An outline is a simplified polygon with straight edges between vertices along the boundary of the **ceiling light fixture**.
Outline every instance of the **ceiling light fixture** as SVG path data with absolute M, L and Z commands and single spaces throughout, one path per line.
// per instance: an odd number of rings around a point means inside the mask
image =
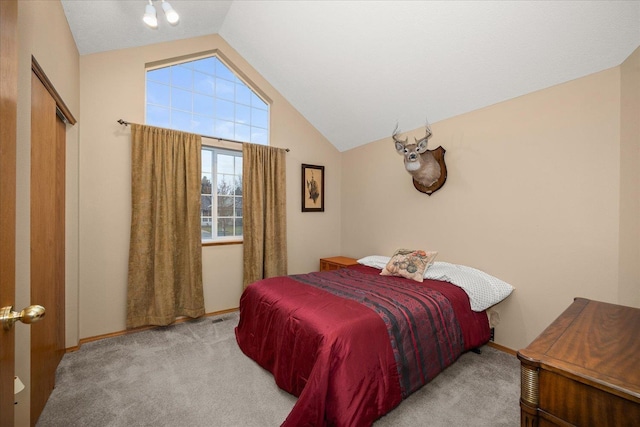
M 166 18 L 169 23 L 173 25 L 175 25 L 179 20 L 179 16 L 177 12 L 173 9 L 169 3 L 164 0 L 162 0 L 162 7 L 165 13 Z
M 152 0 L 148 0 L 149 4 L 145 8 L 145 12 L 143 17 L 143 21 L 150 27 L 155 29 L 158 25 L 158 22 L 155 8 L 153 5 Z M 179 17 L 178 13 L 174 10 L 170 4 L 164 0 L 161 0 L 163 10 L 166 18 L 168 22 L 172 25 L 176 25 L 179 21 Z
M 157 28 L 158 24 L 155 7 L 153 5 L 151 0 L 149 0 L 149 4 L 145 6 L 145 12 L 143 18 L 144 23 L 150 27 L 153 28 Z

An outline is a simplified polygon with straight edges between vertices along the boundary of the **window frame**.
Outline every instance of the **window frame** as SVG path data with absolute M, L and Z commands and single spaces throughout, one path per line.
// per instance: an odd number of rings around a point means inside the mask
M 239 244 L 243 243 L 244 235 L 236 236 L 217 236 L 218 206 L 217 196 L 218 174 L 217 154 L 225 154 L 243 158 L 242 149 L 233 148 L 226 146 L 207 144 L 203 141 L 201 149 L 201 152 L 210 151 L 212 157 L 211 178 L 211 195 L 212 199 L 211 214 L 211 238 L 207 239 L 203 238 L 201 233 L 201 242 L 203 246 L 225 245 L 232 244 Z M 244 215 L 238 216 L 233 215 L 232 218 L 242 218 L 244 225 Z M 242 177 L 242 168 L 238 173 L 233 174 Z M 205 173 L 201 168 L 201 180 Z M 206 195 L 201 192 L 201 198 Z M 201 227 L 203 217 L 201 214 Z
M 170 128 L 181 131 L 199 134 L 202 137 L 220 141 L 227 141 L 237 143 L 241 143 L 246 142 L 269 146 L 271 145 L 271 114 L 272 100 L 254 84 L 217 49 L 211 51 L 164 60 L 145 64 L 145 91 L 144 110 L 145 124 L 147 124 L 148 102 L 147 83 L 147 72 L 174 66 L 178 66 L 181 64 L 211 58 L 215 58 L 221 62 L 234 76 L 237 81 L 247 87 L 252 93 L 256 97 L 265 104 L 267 110 L 261 110 L 266 112 L 266 133 L 264 142 L 260 142 L 252 141 L 251 132 L 249 136 L 249 140 L 236 139 L 223 136 L 208 135 L 197 132 L 182 129 Z M 195 94 L 199 94 L 192 88 L 190 93 Z M 234 105 L 246 105 L 237 103 L 233 100 Z M 246 125 L 251 129 L 251 122 Z M 150 126 L 158 126 L 155 123 Z M 216 115 L 213 119 L 218 120 Z
M 145 81 L 144 110 L 145 124 L 147 119 L 148 96 L 147 89 L 147 72 L 155 70 L 213 57 L 217 58 L 235 77 L 237 81 L 243 84 L 258 98 L 266 105 L 266 134 L 264 143 L 247 141 L 246 142 L 262 144 L 269 146 L 271 142 L 271 109 L 273 101 L 260 89 L 218 49 L 152 62 L 145 64 Z M 242 144 L 244 141 L 215 136 L 199 134 L 202 138 L 202 150 L 208 149 L 237 152 L 242 156 L 242 149 L 237 149 L 237 144 Z M 201 246 L 210 246 L 236 244 L 242 244 L 244 236 L 238 236 L 220 237 L 214 236 L 213 222 L 218 220 L 217 211 L 213 210 L 217 206 L 217 202 L 212 204 L 212 225 L 211 239 L 203 239 L 201 230 Z M 217 198 L 213 191 L 217 191 L 217 173 L 212 171 L 212 177 L 216 177 L 215 182 L 212 182 L 212 198 Z M 201 210 L 201 228 L 202 226 L 202 208 Z M 191 93 L 198 93 L 192 88 Z M 242 217 L 244 225 L 244 208 Z M 217 161 L 214 160 L 215 166 L 217 169 Z M 201 180 L 203 175 L 201 170 Z

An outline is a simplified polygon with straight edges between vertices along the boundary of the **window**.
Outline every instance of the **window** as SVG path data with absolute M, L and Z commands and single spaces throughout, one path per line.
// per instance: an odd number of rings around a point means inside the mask
M 189 132 L 211 137 L 269 145 L 269 105 L 241 80 L 216 56 L 205 58 L 147 70 L 146 75 L 146 124 Z
M 269 145 L 269 106 L 225 64 L 216 55 L 204 58 L 146 70 L 146 124 L 194 133 L 215 138 Z M 242 239 L 243 231 L 242 206 L 242 152 L 202 146 L 201 218 L 201 235 L 203 241 L 237 241 Z
M 243 233 L 242 165 L 242 152 L 210 147 L 203 147 L 202 152 L 201 210 L 201 235 L 203 241 L 226 241 L 241 240 Z

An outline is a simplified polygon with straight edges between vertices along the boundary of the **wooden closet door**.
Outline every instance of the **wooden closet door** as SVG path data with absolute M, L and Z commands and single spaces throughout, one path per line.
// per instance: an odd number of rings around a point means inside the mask
M 56 114 L 56 102 L 47 89 L 36 75 L 32 73 L 31 140 L 31 263 L 31 302 L 45 307 L 46 313 L 44 320 L 31 325 L 31 425 L 35 425 L 55 384 L 55 371 L 65 351 L 64 321 L 65 269 L 65 208 L 65 125 Z

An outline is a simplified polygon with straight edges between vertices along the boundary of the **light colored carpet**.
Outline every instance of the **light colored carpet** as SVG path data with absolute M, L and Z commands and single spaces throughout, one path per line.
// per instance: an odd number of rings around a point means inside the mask
M 192 427 L 229 426 L 280 426 L 297 399 L 275 386 L 272 375 L 243 354 L 236 344 L 234 332 L 239 314 L 233 313 L 84 344 L 78 352 L 65 354 L 57 372 L 57 384 L 38 422 L 37 427 L 73 427 L 188 426 Z M 471 425 L 478 426 L 519 426 L 519 362 L 513 356 L 485 346 L 481 355 L 466 353 L 454 364 L 375 423 L 374 427 Z

